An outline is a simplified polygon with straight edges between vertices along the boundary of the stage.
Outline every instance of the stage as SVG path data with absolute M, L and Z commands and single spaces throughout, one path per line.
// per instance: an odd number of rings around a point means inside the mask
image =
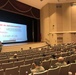
M 34 48 L 44 46 L 47 44 L 44 42 L 32 42 L 28 43 L 20 43 L 8 44 L 3 44 L 2 52 L 6 52 L 15 51 L 20 51 L 22 47 L 24 50 L 30 49 L 28 48 L 30 47 Z

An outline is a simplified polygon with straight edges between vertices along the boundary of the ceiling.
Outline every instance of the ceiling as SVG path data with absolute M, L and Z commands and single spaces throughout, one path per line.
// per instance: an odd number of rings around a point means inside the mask
M 40 9 L 45 5 L 48 3 L 65 3 L 76 2 L 76 0 L 16 0 L 23 3 L 34 7 Z

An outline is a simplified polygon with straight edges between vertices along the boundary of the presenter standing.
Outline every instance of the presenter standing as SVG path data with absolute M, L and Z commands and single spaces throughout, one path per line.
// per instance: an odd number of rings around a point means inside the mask
M 0 40 L 0 53 L 2 50 L 2 44 Z

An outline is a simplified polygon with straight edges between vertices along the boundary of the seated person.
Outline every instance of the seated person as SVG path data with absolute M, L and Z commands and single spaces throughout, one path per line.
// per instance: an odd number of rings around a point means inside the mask
M 63 57 L 59 57 L 58 60 L 59 61 L 55 64 L 58 66 L 63 66 L 68 64 L 65 62 Z
M 52 54 L 52 58 L 55 59 L 56 59 L 56 55 L 54 54 Z
M 13 58 L 17 58 L 17 54 L 15 53 L 13 57 Z
M 36 60 L 36 62 L 35 60 L 33 64 L 35 68 L 33 69 L 31 69 L 32 74 L 44 71 L 45 70 L 43 66 L 41 66 L 41 62 L 38 60 Z
M 16 53 L 11 57 L 9 59 L 19 58 L 17 56 L 17 53 Z
M 32 47 L 29 47 L 29 49 L 32 49 Z
M 42 56 L 45 57 L 46 55 L 47 54 L 43 53 Z

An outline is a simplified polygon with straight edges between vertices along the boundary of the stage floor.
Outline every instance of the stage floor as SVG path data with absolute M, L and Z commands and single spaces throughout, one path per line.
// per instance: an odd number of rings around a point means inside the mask
M 28 48 L 30 47 L 34 48 L 44 46 L 47 44 L 44 42 L 30 42 L 26 43 L 19 43 L 7 44 L 3 44 L 3 47 L 2 52 L 17 51 L 20 51 L 22 47 L 24 50 L 30 49 Z

